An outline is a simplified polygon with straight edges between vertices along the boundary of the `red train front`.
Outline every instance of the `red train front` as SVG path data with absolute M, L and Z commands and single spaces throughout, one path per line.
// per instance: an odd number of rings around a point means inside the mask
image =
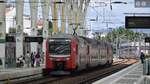
M 66 72 L 70 74 L 70 72 L 72 72 L 80 70 L 87 69 L 90 67 L 92 68 L 93 67 L 101 65 L 111 65 L 112 63 L 112 57 L 113 59 L 112 52 L 112 48 L 111 44 L 108 43 L 104 41 L 92 39 L 86 37 L 69 35 L 67 34 L 59 34 L 51 36 L 51 38 L 47 39 L 46 46 L 46 54 L 45 59 L 46 57 L 45 67 L 43 70 L 43 74 L 44 76 L 50 74 L 60 74 Z
M 76 52 L 77 43 L 76 40 L 67 36 L 68 37 L 64 36 L 65 37 L 61 36 L 58 36 L 54 37 L 56 36 L 52 37 L 48 39 L 47 38 L 46 47 L 46 60 L 45 69 L 43 69 L 43 75 L 47 75 L 51 72 L 62 71 L 70 71 L 68 72 L 75 70 L 76 68 L 77 67 L 75 62 L 76 62 L 75 58 L 76 59 L 77 50 Z

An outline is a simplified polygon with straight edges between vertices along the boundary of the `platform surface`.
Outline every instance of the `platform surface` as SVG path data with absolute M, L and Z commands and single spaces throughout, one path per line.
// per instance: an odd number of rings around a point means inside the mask
M 18 79 L 22 77 L 25 77 L 35 75 L 42 73 L 42 69 L 44 66 L 43 65 L 39 67 L 30 68 L 32 67 L 28 68 L 27 67 L 25 68 L 19 68 L 5 69 L 0 69 L 0 83 L 1 84 L 1 82 L 2 82 L 13 79 Z
M 147 84 L 145 83 L 144 83 L 144 79 L 147 78 L 148 80 L 148 76 L 143 75 L 143 65 L 141 63 L 138 63 L 134 64 L 118 72 L 107 77 L 97 81 L 92 84 Z

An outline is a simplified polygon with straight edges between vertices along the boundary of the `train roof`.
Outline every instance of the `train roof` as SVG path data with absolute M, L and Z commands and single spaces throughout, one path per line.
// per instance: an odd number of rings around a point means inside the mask
M 91 43 L 101 43 L 110 44 L 108 42 L 100 40 L 88 38 L 87 37 L 79 36 L 88 42 Z
M 69 34 L 66 34 L 62 33 L 60 34 L 56 34 L 49 37 L 49 39 L 56 38 L 67 38 L 65 39 L 69 38 L 67 39 L 73 38 L 73 35 Z
M 62 38 L 66 39 L 64 38 L 68 39 L 75 38 L 79 41 L 82 39 L 87 42 L 90 43 L 96 44 L 94 43 L 98 44 L 96 43 L 104 43 L 108 45 L 112 45 L 111 44 L 105 41 L 93 39 L 87 37 L 79 36 L 75 36 L 70 34 L 60 33 L 61 34 L 56 34 L 51 36 L 50 38 L 49 36 L 49 39 L 56 38 Z

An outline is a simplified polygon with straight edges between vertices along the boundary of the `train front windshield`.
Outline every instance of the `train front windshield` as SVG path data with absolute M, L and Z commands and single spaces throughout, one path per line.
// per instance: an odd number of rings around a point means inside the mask
M 50 40 L 49 43 L 49 53 L 52 55 L 70 55 L 71 51 L 71 44 L 70 40 Z

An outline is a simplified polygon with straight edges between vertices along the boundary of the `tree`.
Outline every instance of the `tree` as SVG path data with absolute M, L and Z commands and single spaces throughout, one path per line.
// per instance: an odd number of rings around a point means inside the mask
M 130 30 L 123 28 L 119 27 L 121 28 L 115 29 L 113 29 L 113 31 L 108 33 L 105 38 L 106 38 L 107 41 L 111 42 L 116 43 L 116 40 L 114 39 L 120 38 L 127 39 L 131 41 L 134 41 L 136 36 L 136 38 L 139 38 L 141 34 L 141 33 L 134 32 L 131 30 Z M 144 35 L 145 35 L 145 34 L 144 33 Z

